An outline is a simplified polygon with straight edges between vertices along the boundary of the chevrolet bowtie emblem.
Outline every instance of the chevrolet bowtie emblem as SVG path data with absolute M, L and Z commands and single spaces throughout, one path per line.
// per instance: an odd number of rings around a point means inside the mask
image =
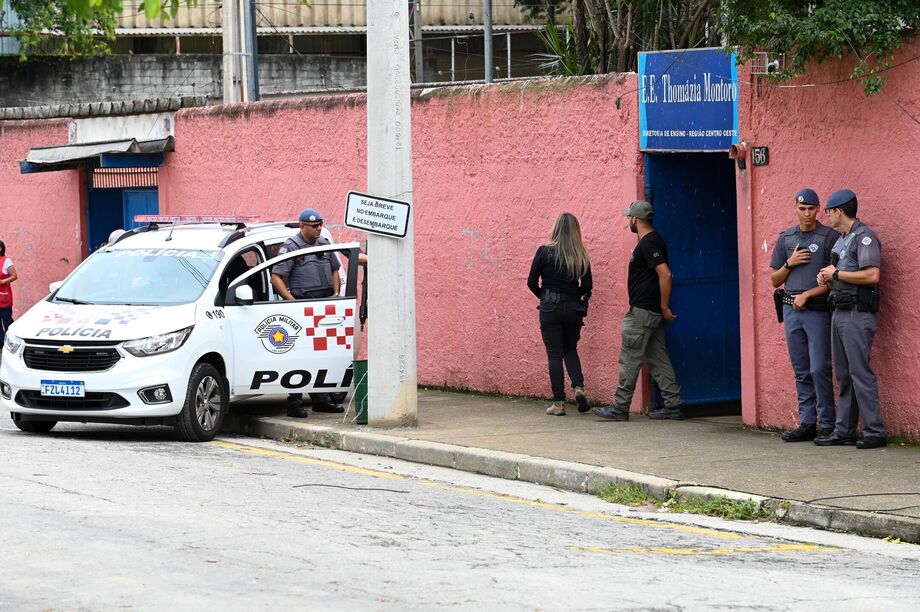
M 72 353 L 75 349 L 73 346 L 69 345 L 63 345 L 56 350 L 65 354 L 67 354 Z

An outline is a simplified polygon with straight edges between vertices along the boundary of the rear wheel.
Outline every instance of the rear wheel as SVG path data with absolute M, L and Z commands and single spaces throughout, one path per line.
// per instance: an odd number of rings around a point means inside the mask
M 13 413 L 12 418 L 14 423 L 17 428 L 24 432 L 35 433 L 46 433 L 52 430 L 58 422 L 56 421 L 25 420 L 21 414 Z
M 218 432 L 227 413 L 229 401 L 226 382 L 219 372 L 213 365 L 206 363 L 198 363 L 192 370 L 183 407 L 178 417 L 176 426 L 178 437 L 184 441 L 203 442 L 213 439 Z

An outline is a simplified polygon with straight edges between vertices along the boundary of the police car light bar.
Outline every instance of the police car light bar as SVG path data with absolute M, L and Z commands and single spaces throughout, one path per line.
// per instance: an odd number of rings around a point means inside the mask
M 236 223 L 255 223 L 260 221 L 259 217 L 254 215 L 234 216 L 204 215 L 135 215 L 134 222 L 139 223 L 223 223 L 231 224 Z

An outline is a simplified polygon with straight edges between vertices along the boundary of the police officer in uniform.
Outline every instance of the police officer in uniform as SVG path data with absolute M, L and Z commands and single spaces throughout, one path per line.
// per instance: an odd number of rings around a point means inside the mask
M 286 260 L 273 267 L 271 280 L 276 293 L 286 300 L 327 298 L 339 294 L 341 282 L 339 273 L 340 263 L 334 253 L 327 252 L 319 254 L 312 254 Z M 284 242 L 278 252 L 279 255 L 295 250 L 330 244 L 329 240 L 321 236 L 323 225 L 322 215 L 314 209 L 304 209 L 299 216 L 299 232 Z M 329 393 L 310 393 L 313 412 L 343 413 L 345 408 L 332 402 Z M 287 416 L 302 418 L 307 416 L 302 401 L 302 394 L 293 393 L 288 396 Z
M 832 262 L 818 273 L 817 281 L 821 285 L 829 285 L 832 314 L 832 347 L 835 374 L 840 395 L 835 429 L 829 435 L 816 438 L 815 444 L 821 446 L 854 445 L 860 449 L 882 448 L 887 444 L 886 434 L 880 413 L 879 395 L 876 377 L 870 366 L 870 353 L 876 329 L 881 296 L 878 286 L 880 278 L 880 242 L 876 233 L 856 217 L 858 204 L 856 194 L 847 188 L 835 192 L 829 197 L 826 207 L 831 227 L 843 233 L 833 248 Z M 856 421 L 861 416 L 863 421 L 863 440 L 856 441 Z
M 818 271 L 830 264 L 831 250 L 840 234 L 816 221 L 820 200 L 814 190 L 806 188 L 796 194 L 794 207 L 799 223 L 781 233 L 774 248 L 770 265 L 772 269 L 771 282 L 775 288 L 785 285 L 776 295 L 778 305 L 781 309 L 788 349 L 795 376 L 799 417 L 798 428 L 783 433 L 781 437 L 784 442 L 811 441 L 819 435 L 827 435 L 833 431 L 835 421 L 834 392 L 832 380 L 830 315 L 827 305 L 828 286 L 818 286 L 816 278 Z

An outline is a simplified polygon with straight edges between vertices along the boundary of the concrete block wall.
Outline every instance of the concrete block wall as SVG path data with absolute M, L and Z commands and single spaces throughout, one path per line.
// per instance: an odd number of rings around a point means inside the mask
M 218 55 L 157 55 L 109 56 L 70 62 L 55 58 L 40 59 L 22 63 L 15 57 L 0 57 L 0 107 L 22 107 L 43 105 L 198 96 L 220 99 L 222 95 L 222 57 Z M 365 59 L 357 56 L 297 55 L 265 55 L 260 57 L 260 87 L 264 95 L 320 89 L 353 89 L 365 85 Z

